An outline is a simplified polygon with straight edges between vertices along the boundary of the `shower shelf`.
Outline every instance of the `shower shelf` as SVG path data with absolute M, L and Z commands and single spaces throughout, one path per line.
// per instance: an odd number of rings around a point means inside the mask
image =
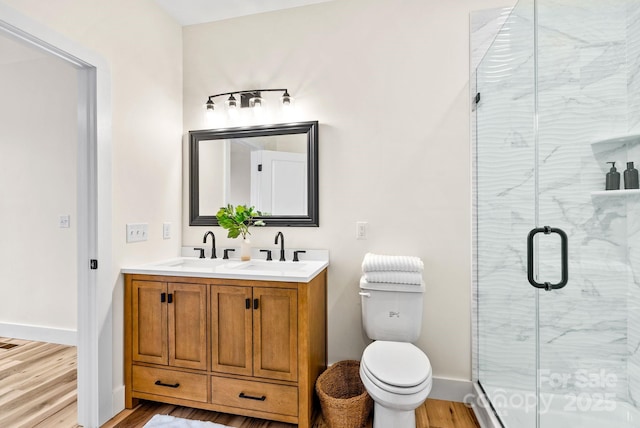
M 590 195 L 598 197 L 604 196 L 608 197 L 623 196 L 627 196 L 640 195 L 640 189 L 623 189 L 621 190 L 598 191 L 592 191 Z

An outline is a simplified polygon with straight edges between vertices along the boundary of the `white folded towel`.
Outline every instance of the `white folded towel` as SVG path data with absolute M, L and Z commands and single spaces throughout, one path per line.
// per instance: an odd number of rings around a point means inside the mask
M 368 282 L 363 275 L 360 279 L 360 288 L 363 289 L 385 291 L 396 291 L 400 290 L 406 292 L 413 292 L 417 293 L 425 291 L 425 284 L 423 280 L 419 285 L 413 284 L 389 283 L 378 283 Z
M 367 282 L 372 283 L 392 283 L 405 284 L 418 285 L 422 284 L 422 274 L 418 272 L 389 271 L 388 271 L 382 271 L 378 272 L 364 272 L 364 277 Z
M 362 271 L 365 272 L 395 271 L 408 272 L 415 272 L 422 273 L 424 266 L 423 262 L 418 257 L 408 256 L 399 256 L 379 255 L 371 253 L 366 253 L 362 265 Z

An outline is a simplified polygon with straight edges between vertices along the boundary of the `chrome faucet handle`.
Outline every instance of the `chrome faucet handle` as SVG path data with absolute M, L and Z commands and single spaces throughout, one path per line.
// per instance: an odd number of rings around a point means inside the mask
M 272 251 L 267 249 L 263 249 L 259 251 L 261 252 L 265 252 L 266 254 L 266 261 L 272 261 Z

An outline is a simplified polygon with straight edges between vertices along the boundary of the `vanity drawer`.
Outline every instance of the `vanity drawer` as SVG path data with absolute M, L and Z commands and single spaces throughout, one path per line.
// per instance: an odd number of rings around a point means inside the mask
M 140 392 L 184 399 L 202 402 L 207 402 L 207 376 L 168 370 L 139 366 L 133 366 L 133 390 Z
M 217 377 L 213 376 L 211 380 L 212 386 L 212 403 L 222 405 L 248 409 L 271 413 L 294 416 L 298 416 L 298 388 L 296 387 Z

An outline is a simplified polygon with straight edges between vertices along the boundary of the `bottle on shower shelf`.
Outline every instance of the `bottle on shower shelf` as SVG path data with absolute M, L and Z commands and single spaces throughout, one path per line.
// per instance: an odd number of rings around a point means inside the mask
M 606 162 L 613 165 L 610 170 L 606 175 L 606 185 L 605 190 L 618 190 L 620 187 L 620 174 L 615 167 L 615 162 Z
M 624 181 L 625 189 L 639 189 L 639 181 L 638 170 L 634 168 L 634 162 L 627 162 L 627 168 L 624 172 Z

